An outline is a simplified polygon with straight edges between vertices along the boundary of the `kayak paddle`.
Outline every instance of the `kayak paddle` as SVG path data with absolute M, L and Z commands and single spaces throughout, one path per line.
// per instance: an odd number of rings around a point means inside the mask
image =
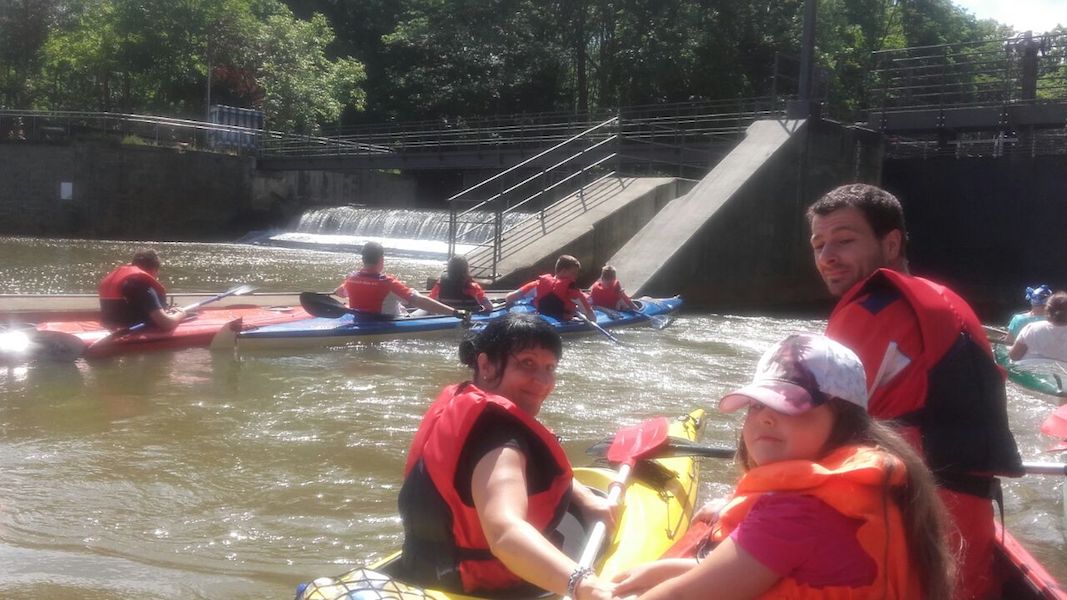
M 394 316 L 368 312 L 351 308 L 327 294 L 312 292 L 301 292 L 299 296 L 301 305 L 307 313 L 315 317 L 336 319 L 348 314 L 379 320 L 394 320 Z M 451 317 L 461 319 L 465 325 L 469 325 L 471 312 L 457 309 Z M 449 315 L 439 315 L 444 318 Z
M 607 500 L 609 504 L 616 504 L 622 494 L 630 473 L 636 461 L 655 451 L 668 440 L 668 420 L 664 417 L 659 417 L 619 430 L 607 452 L 607 459 L 611 462 L 621 464 L 616 476 L 611 484 Z M 578 568 L 591 568 L 606 538 L 607 526 L 604 521 L 598 521 L 594 524 L 578 562 Z
M 623 343 L 616 337 L 594 321 L 588 318 L 585 314 L 579 311 L 576 314 L 587 324 L 605 336 L 616 344 L 623 345 Z
M 301 305 L 307 313 L 315 317 L 337 319 L 347 314 L 364 315 L 369 314 L 358 310 L 350 308 L 327 294 L 312 292 L 301 292 L 299 298 Z
M 150 326 L 151 321 L 144 321 L 131 326 L 127 328 L 121 328 L 110 333 L 106 336 L 90 344 L 86 352 L 90 354 L 94 351 L 98 351 L 103 346 L 107 346 L 117 338 L 141 331 Z M 219 294 L 183 307 L 186 312 L 194 310 L 200 307 L 220 300 L 226 297 L 244 295 L 256 290 L 257 286 L 243 284 L 229 289 Z
M 39 330 L 31 327 L 8 330 L 0 330 L 0 365 L 14 365 L 32 361 L 44 361 L 70 362 L 82 355 L 86 348 L 86 343 L 72 334 L 57 331 Z
M 691 456 L 715 458 L 733 458 L 736 453 L 736 449 L 725 447 L 718 447 L 701 445 L 687 439 L 674 437 L 668 437 L 661 446 L 641 457 L 645 460 L 683 456 Z M 608 448 L 612 442 L 611 438 L 601 441 L 587 449 L 586 453 L 593 456 L 604 457 Z

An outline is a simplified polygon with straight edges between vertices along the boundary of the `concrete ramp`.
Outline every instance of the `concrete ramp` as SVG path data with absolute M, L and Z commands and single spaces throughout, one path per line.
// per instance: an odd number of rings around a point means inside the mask
M 607 262 L 617 267 L 622 281 L 633 296 L 648 292 L 647 285 L 656 275 L 705 225 L 725 205 L 740 192 L 743 186 L 755 177 L 769 160 L 787 144 L 804 126 L 805 120 L 767 120 L 754 122 L 747 130 L 745 138 L 703 179 L 686 195 L 671 202 L 656 214 L 642 229 L 611 257 Z

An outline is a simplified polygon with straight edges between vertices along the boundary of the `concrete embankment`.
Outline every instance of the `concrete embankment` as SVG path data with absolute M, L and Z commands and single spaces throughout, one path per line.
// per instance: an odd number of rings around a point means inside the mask
M 264 172 L 257 170 L 255 157 L 116 143 L 73 141 L 65 143 L 0 142 L 0 234 L 92 238 L 177 240 L 232 240 L 252 230 L 285 224 L 308 208 L 389 201 L 390 206 L 399 207 L 414 205 L 415 182 L 395 174 L 367 170 L 347 173 L 316 171 Z
M 726 310 L 753 311 L 824 305 L 829 299 L 813 267 L 804 212 L 809 203 L 834 186 L 853 181 L 879 182 L 882 159 L 881 137 L 872 132 L 823 121 L 765 121 L 755 122 L 748 130 L 745 139 L 712 170 L 691 192 L 668 205 L 609 260 L 618 268 L 621 279 L 632 293 L 658 296 L 681 293 L 689 306 Z

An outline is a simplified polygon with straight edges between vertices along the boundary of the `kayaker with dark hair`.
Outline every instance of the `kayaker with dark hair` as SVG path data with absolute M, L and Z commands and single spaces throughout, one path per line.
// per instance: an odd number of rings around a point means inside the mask
M 892 600 L 941 599 L 952 597 L 953 558 L 946 542 L 947 517 L 930 472 L 904 439 L 868 416 L 865 368 L 853 351 L 825 336 L 793 334 L 767 351 L 761 358 L 752 383 L 724 396 L 718 406 L 725 413 L 748 407 L 736 456 L 743 473 L 731 498 L 700 511 L 694 518 L 710 521 L 710 527 L 694 558 L 670 558 L 634 568 L 617 576 L 616 596 L 641 593 L 640 600 L 665 599 L 840 598 Z
M 467 259 L 460 255 L 455 255 L 449 259 L 446 270 L 438 279 L 429 293 L 429 297 L 455 308 L 477 311 L 491 312 L 493 308 L 492 304 L 479 284 L 474 281 L 469 271 L 469 265 Z
M 578 286 L 576 280 L 581 270 L 581 264 L 574 256 L 562 255 L 556 261 L 554 275 L 544 274 L 506 295 L 505 300 L 509 307 L 523 299 L 530 298 L 533 305 L 540 313 L 564 321 L 571 320 L 579 309 L 591 320 L 595 322 L 596 316 L 587 298 Z
M 398 502 L 405 533 L 401 562 L 404 581 L 454 592 L 478 593 L 536 587 L 580 600 L 611 598 L 611 588 L 561 552 L 549 537 L 573 501 L 591 523 L 599 518 L 614 522 L 610 505 L 573 478 L 571 466 L 555 435 L 536 419 L 544 401 L 554 388 L 556 367 L 563 351 L 559 335 L 544 321 L 534 316 L 512 314 L 490 322 L 480 334 L 461 343 L 460 360 L 474 370 L 472 380 L 445 388 L 427 411 L 415 436 L 405 465 L 405 477 Z
M 593 305 L 614 310 L 626 310 L 637 311 L 638 307 L 624 291 L 618 279 L 615 267 L 606 264 L 602 269 L 600 278 L 590 287 L 590 300 Z
M 1009 350 L 1009 356 L 1012 360 L 1035 359 L 1048 359 L 1067 362 L 1067 292 L 1060 291 L 1051 295 L 1046 304 L 1047 319 L 1031 323 L 1025 326 Z
M 394 317 L 407 314 L 400 303 L 405 303 L 432 313 L 451 315 L 461 318 L 466 317 L 466 313 L 420 294 L 391 275 L 383 273 L 384 263 L 384 248 L 379 242 L 368 242 L 363 247 L 361 253 L 363 265 L 360 270 L 350 273 L 342 283 L 332 293 L 348 300 L 349 307 L 367 314 Z
M 1009 344 L 1013 343 L 1025 326 L 1033 322 L 1045 320 L 1046 316 L 1046 303 L 1053 293 L 1047 285 L 1043 284 L 1036 287 L 1026 287 L 1025 298 L 1031 307 L 1029 311 L 1018 313 L 1013 316 L 1008 325 L 1008 336 L 1007 340 Z
M 941 496 L 955 523 L 949 530 L 951 548 L 963 548 L 956 599 L 999 597 L 1000 583 L 994 564 L 995 542 L 993 500 L 1003 498 L 997 475 L 1022 476 L 1021 458 L 1008 425 L 1004 374 L 997 366 L 982 324 L 966 301 L 945 286 L 908 274 L 903 210 L 897 197 L 875 186 L 854 183 L 835 188 L 810 206 L 808 212 L 814 263 L 830 293 L 840 298 L 828 321 L 826 334 L 857 352 L 865 366 L 869 383 L 881 372 L 881 383 L 870 395 L 870 413 L 874 418 L 896 420 L 902 433 L 923 455 L 939 484 Z
M 168 309 L 166 289 L 158 279 L 161 262 L 154 249 L 137 249 L 130 264 L 121 265 L 110 272 L 99 284 L 99 300 L 102 324 L 111 329 L 125 328 L 146 321 L 158 329 L 166 331 L 172 330 L 188 316 L 182 308 Z

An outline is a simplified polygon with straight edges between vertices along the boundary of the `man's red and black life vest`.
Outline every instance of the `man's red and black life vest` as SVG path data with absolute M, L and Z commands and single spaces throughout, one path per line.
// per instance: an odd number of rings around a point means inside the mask
M 143 307 L 131 305 L 123 293 L 124 286 L 127 282 L 136 281 L 155 291 L 159 298 L 161 305 L 166 305 L 166 291 L 164 286 L 153 276 L 139 267 L 131 264 L 119 266 L 108 274 L 101 282 L 99 286 L 99 300 L 101 312 L 101 320 L 105 325 L 126 326 L 147 320 L 149 315 L 143 314 Z
M 445 273 L 440 276 L 437 285 L 437 300 L 454 308 L 468 310 L 480 310 L 481 306 L 477 298 L 472 294 L 473 290 L 472 282 L 466 279 L 460 280 L 454 280 Z
M 521 586 L 525 583 L 493 556 L 472 500 L 463 498 L 458 486 L 469 486 L 469 482 L 457 482 L 456 478 L 464 448 L 471 442 L 472 429 L 485 417 L 520 426 L 531 435 L 528 440 L 541 446 L 555 464 L 540 466 L 555 474 L 546 489 L 528 496 L 527 521 L 548 537 L 559 523 L 567 508 L 573 481 L 571 466 L 556 437 L 545 427 L 506 398 L 486 392 L 467 382 L 445 388 L 426 413 L 414 438 L 405 467 L 405 480 L 399 498 L 400 510 L 404 523 L 405 537 L 401 559 L 406 580 L 424 585 L 435 584 L 466 592 L 496 590 Z
M 581 293 L 573 279 L 559 278 L 553 275 L 545 274 L 538 277 L 533 304 L 540 313 L 562 320 L 568 320 L 575 315 L 578 307 L 573 298 L 575 293 Z
M 893 419 L 918 428 L 926 462 L 942 486 L 955 491 L 985 497 L 993 497 L 997 491 L 993 475 L 1021 476 L 1023 471 L 1020 455 L 1008 425 L 1004 376 L 994 360 L 990 345 L 977 317 L 964 300 L 947 288 L 927 280 L 888 269 L 880 269 L 843 296 L 830 318 L 826 335 L 853 348 L 867 366 L 869 374 L 882 363 L 884 349 L 863 349 L 862 337 L 875 328 L 885 331 L 903 330 L 914 324 L 888 322 L 878 314 L 896 301 L 907 302 L 917 319 L 923 350 L 890 384 L 884 393 L 909 393 L 923 399 L 919 409 L 903 414 L 881 414 L 872 402 L 871 415 L 877 418 Z M 863 310 L 843 310 L 852 302 L 859 303 Z M 875 391 L 871 400 L 877 400 L 879 391 Z M 878 402 L 882 407 L 893 402 Z M 885 314 L 903 314 L 889 311 Z

